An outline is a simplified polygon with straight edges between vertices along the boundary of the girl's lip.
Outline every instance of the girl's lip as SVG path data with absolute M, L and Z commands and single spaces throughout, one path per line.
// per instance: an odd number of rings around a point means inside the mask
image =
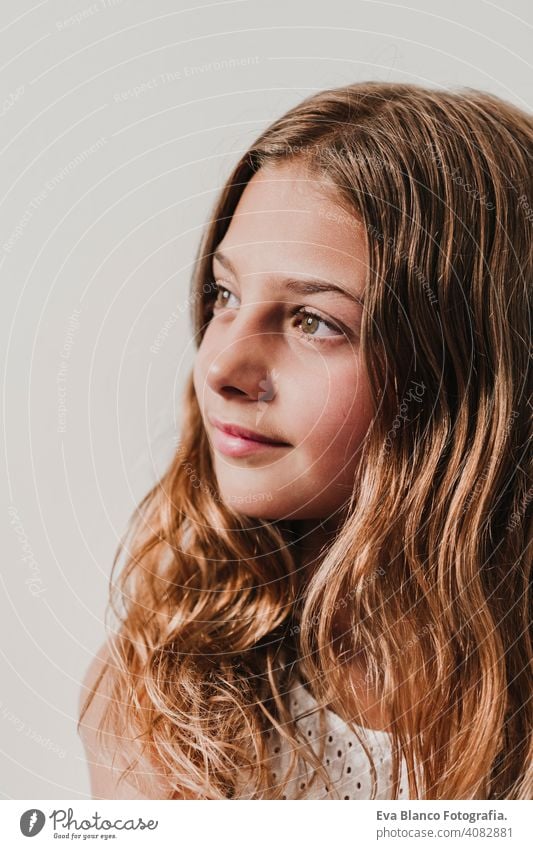
M 207 416 L 212 425 L 226 433 L 246 439 L 258 442 L 264 442 L 272 444 L 287 444 L 284 440 L 268 437 L 268 435 L 260 433 L 230 422 L 226 422 L 212 416 Z
M 255 440 L 231 434 L 215 426 L 213 433 L 213 442 L 217 450 L 228 456 L 238 457 L 247 456 L 253 453 L 275 449 L 286 448 L 290 446 L 279 443 L 266 442 L 264 441 L 260 442 Z

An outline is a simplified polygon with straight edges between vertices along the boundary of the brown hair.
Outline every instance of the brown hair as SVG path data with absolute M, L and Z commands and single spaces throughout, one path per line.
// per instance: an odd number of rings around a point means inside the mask
M 142 501 L 121 548 L 129 553 L 116 590 L 122 610 L 110 600 L 119 619 L 108 666 L 114 702 L 101 727 L 130 732 L 162 765 L 175 792 L 191 792 L 205 798 L 282 798 L 285 782 L 270 773 L 266 733 L 276 732 L 292 745 L 291 772 L 299 756 L 324 776 L 320 762 L 294 723 L 287 707 L 298 661 L 320 704 L 342 710 L 346 673 L 333 633 L 333 617 L 343 610 L 349 653 L 363 658 L 368 681 L 392 719 L 394 797 L 398 795 L 400 755 L 407 761 L 411 799 L 529 799 L 533 792 L 530 501 L 527 470 L 531 404 L 531 224 L 533 121 L 530 115 L 491 94 L 467 88 L 453 92 L 402 84 L 364 82 L 321 92 L 303 101 L 269 126 L 240 159 L 223 188 L 199 248 L 192 285 L 193 320 L 198 344 L 212 315 L 212 253 L 226 232 L 244 187 L 262 165 L 291 161 L 303 163 L 342 209 L 359 216 L 366 230 L 370 262 L 360 345 L 378 413 L 365 437 L 360 472 L 341 530 L 307 583 L 302 584 L 289 543 L 292 523 L 251 519 L 230 509 L 219 496 L 209 447 L 190 376 L 185 391 L 182 439 L 169 469 Z

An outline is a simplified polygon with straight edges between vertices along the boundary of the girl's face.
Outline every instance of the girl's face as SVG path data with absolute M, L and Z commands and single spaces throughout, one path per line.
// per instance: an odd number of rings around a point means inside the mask
M 316 180 L 299 165 L 286 163 L 261 168 L 246 186 L 213 262 L 213 279 L 219 288 L 213 315 L 198 351 L 194 369 L 195 389 L 212 452 L 221 499 L 237 512 L 264 519 L 326 519 L 344 504 L 352 491 L 358 452 L 372 415 L 368 384 L 360 356 L 359 342 L 367 264 L 367 256 L 362 224 L 331 201 Z M 224 427 L 230 430 L 245 429 L 261 436 L 267 443 L 224 432 Z

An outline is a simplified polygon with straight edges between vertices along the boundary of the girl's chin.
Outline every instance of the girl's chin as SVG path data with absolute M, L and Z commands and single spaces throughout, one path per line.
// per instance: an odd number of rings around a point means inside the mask
M 222 496 L 222 500 L 226 506 L 239 513 L 265 517 L 270 513 L 275 513 L 277 512 L 273 505 L 274 503 L 272 497 L 268 498 L 257 494 L 244 495 Z
M 314 520 L 315 515 L 310 516 L 308 512 L 302 509 L 301 504 L 283 504 L 273 498 L 265 498 L 258 494 L 240 495 L 221 497 L 226 506 L 238 514 L 266 521 Z

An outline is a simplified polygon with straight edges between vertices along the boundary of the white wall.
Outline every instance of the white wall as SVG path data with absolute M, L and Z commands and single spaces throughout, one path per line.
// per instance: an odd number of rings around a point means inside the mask
M 270 121 L 315 90 L 365 79 L 406 81 L 441 87 L 468 85 L 489 90 L 524 107 L 531 107 L 530 44 L 532 9 L 527 0 L 505 3 L 410 0 L 409 4 L 349 0 L 321 3 L 254 0 L 194 3 L 182 0 L 98 0 L 91 2 L 10 0 L 0 10 L 0 162 L 0 248 L 3 441 L 1 522 L 3 527 L 0 747 L 3 756 L 1 797 L 27 799 L 84 798 L 89 795 L 88 773 L 75 728 L 80 679 L 102 638 L 108 576 L 117 542 L 135 505 L 165 466 L 179 422 L 179 396 L 193 357 L 187 302 L 191 264 L 202 229 L 216 194 L 239 154 Z M 151 349 L 166 326 L 170 333 L 155 353 Z

